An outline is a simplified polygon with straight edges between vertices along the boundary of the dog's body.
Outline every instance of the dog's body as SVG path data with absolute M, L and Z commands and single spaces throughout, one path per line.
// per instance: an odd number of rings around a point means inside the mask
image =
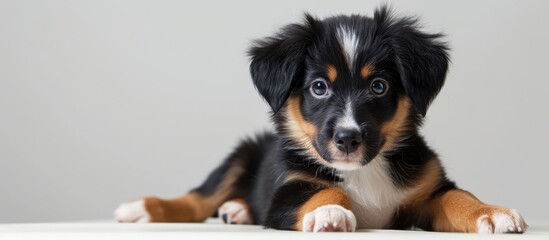
M 218 212 L 227 223 L 260 224 L 270 228 L 309 231 L 352 231 L 356 228 L 380 228 L 403 229 L 418 227 L 426 230 L 472 232 L 524 232 L 527 225 L 516 211 L 482 203 L 469 193 L 457 188 L 454 183 L 448 180 L 437 156 L 426 144 L 417 131 L 429 104 L 443 86 L 448 64 L 447 47 L 439 41 L 440 36 L 420 32 L 412 18 L 395 19 L 386 8 L 380 8 L 372 18 L 357 16 L 341 16 L 320 20 L 307 16 L 304 24 L 288 25 L 277 35 L 258 42 L 249 50 L 252 60 L 250 68 L 255 86 L 272 108 L 277 133 L 266 133 L 244 141 L 236 149 L 207 179 L 202 185 L 181 198 L 168 201 L 152 197 L 122 205 L 116 212 L 117 220 L 124 222 L 191 222 L 202 221 Z

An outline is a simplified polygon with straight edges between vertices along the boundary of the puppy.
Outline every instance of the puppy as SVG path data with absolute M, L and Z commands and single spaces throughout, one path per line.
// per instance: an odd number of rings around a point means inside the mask
M 432 231 L 469 232 L 489 233 L 524 232 L 528 226 L 517 211 L 483 203 L 470 193 L 460 189 L 447 178 L 436 153 L 429 148 L 418 131 L 429 105 L 444 84 L 449 60 L 447 47 L 440 39 L 443 35 L 426 33 L 419 30 L 415 18 L 395 18 L 386 7 L 381 7 L 370 17 L 354 15 L 333 17 L 319 20 L 306 14 L 304 23 L 287 25 L 278 34 L 256 42 L 249 51 L 251 59 L 250 69 L 254 85 L 272 109 L 272 118 L 277 131 L 273 133 L 265 133 L 243 141 L 201 185 L 183 197 L 170 200 L 151 197 L 123 204 L 114 213 L 119 222 L 200 222 L 218 213 L 227 223 L 248 224 L 260 224 L 269 228 L 310 232 L 325 231 L 353 231 L 357 229 L 408 229 L 414 227 Z

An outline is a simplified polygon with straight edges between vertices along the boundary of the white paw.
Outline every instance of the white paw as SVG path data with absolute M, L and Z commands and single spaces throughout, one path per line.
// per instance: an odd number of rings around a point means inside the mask
M 521 233 L 525 231 L 527 227 L 527 225 L 523 219 L 517 211 L 513 209 L 510 209 L 506 211 L 498 211 L 493 213 L 489 215 L 485 214 L 481 216 L 477 219 L 477 228 L 479 233 Z
M 304 232 L 350 232 L 355 231 L 357 225 L 355 216 L 351 211 L 344 208 L 338 205 L 325 205 L 315 209 L 314 211 L 308 213 L 304 216 L 303 223 L 303 228 L 302 228 Z
M 253 223 L 251 215 L 248 206 L 243 203 L 239 201 L 226 201 L 218 210 L 218 215 L 225 223 L 230 224 L 251 224 Z
M 119 222 L 126 223 L 130 222 L 141 223 L 150 222 L 150 217 L 148 213 L 145 208 L 143 199 L 135 201 L 121 204 L 115 211 L 114 214 L 115 219 Z

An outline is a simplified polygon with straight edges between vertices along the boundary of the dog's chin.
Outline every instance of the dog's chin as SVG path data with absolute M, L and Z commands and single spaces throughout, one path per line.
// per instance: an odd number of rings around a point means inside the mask
M 361 161 L 349 160 L 336 160 L 331 163 L 332 167 L 338 170 L 347 171 L 351 171 L 356 170 L 362 167 L 363 165 L 359 162 Z

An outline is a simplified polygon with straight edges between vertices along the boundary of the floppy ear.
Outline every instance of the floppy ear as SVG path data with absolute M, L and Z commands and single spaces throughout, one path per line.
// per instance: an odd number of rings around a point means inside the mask
M 271 107 L 274 113 L 278 112 L 294 88 L 300 83 L 304 76 L 304 63 L 308 48 L 314 37 L 314 31 L 317 21 L 309 15 L 305 14 L 306 21 L 305 24 L 292 24 L 285 27 L 276 35 L 262 40 L 256 41 L 254 45 L 249 49 L 248 53 L 251 58 L 250 69 L 254 85 L 262 96 L 268 103 Z
M 420 114 L 424 117 L 431 102 L 437 95 L 444 84 L 449 62 L 448 47 L 438 39 L 443 38 L 443 34 L 427 34 L 420 31 L 417 23 L 417 19 L 413 18 L 406 18 L 395 20 L 391 19 L 390 12 L 387 8 L 383 8 L 376 13 L 375 18 L 383 18 L 387 24 L 388 28 L 392 28 L 392 44 L 403 87 L 415 107 Z

